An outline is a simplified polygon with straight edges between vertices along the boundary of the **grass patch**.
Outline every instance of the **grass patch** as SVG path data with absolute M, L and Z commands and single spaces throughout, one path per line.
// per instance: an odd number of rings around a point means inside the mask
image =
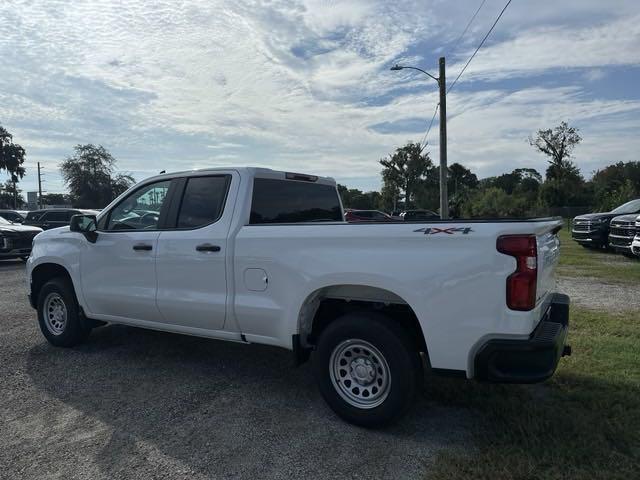
M 557 272 L 559 276 L 576 277 L 595 277 L 607 282 L 616 283 L 632 283 L 637 284 L 640 280 L 640 261 L 607 251 L 586 249 L 571 239 L 569 226 L 565 225 L 559 234 L 561 241 L 561 253 L 559 266 Z
M 571 315 L 569 343 L 573 345 L 573 356 L 563 358 L 554 377 L 543 384 L 523 386 L 485 384 L 434 378 L 428 393 L 439 403 L 469 408 L 477 419 L 474 435 L 477 450 L 464 456 L 448 453 L 442 454 L 428 473 L 427 478 L 450 479 L 622 479 L 638 478 L 640 467 L 640 312 L 610 313 L 574 309 Z

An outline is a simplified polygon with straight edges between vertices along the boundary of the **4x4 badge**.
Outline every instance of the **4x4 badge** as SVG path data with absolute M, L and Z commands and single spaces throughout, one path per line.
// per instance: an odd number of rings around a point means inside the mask
M 452 235 L 456 233 L 461 233 L 465 235 L 473 231 L 470 227 L 452 227 L 446 228 L 428 227 L 418 229 L 413 232 L 422 232 L 426 235 L 430 235 L 442 233 L 448 234 Z

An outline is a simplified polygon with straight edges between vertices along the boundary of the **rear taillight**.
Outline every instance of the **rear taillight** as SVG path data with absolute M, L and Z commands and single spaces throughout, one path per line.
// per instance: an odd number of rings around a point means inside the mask
M 507 279 L 506 285 L 507 301 L 507 305 L 511 310 L 527 311 L 535 308 L 536 298 L 537 272 L 537 246 L 536 237 L 532 235 L 505 235 L 498 237 L 496 247 L 498 251 L 504 254 L 512 256 L 516 259 L 516 269 Z

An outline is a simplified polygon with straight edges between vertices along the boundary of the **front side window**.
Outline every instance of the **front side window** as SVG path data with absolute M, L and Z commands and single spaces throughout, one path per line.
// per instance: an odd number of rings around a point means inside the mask
M 147 185 L 137 190 L 132 193 L 122 201 L 110 212 L 106 230 L 154 230 L 158 228 L 161 210 L 165 203 L 171 182 L 171 180 L 168 180 Z
M 256 178 L 254 182 L 250 220 L 250 224 L 287 223 L 343 221 L 342 212 L 337 191 L 334 186 L 301 181 L 272 179 Z
M 188 178 L 184 192 L 177 221 L 177 228 L 197 228 L 214 222 L 219 219 L 222 213 L 227 192 L 230 175 L 219 175 L 217 176 L 195 177 Z

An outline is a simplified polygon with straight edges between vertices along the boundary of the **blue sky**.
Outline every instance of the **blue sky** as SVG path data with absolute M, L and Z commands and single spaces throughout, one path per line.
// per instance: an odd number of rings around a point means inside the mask
M 342 183 L 367 190 L 380 188 L 378 160 L 406 142 L 421 140 L 438 100 L 436 83 L 412 71 L 389 72 L 394 63 L 416 65 L 437 74 L 437 57 L 447 56 L 449 82 L 454 78 L 504 5 L 504 0 L 487 0 L 469 31 L 455 49 L 456 41 L 481 0 L 457 1 L 228 1 L 30 1 L 6 0 L 0 4 L 0 122 L 27 151 L 27 174 L 21 185 L 25 191 L 36 189 L 35 162 L 43 164 L 48 192 L 65 190 L 57 166 L 79 142 L 102 144 L 117 158 L 119 170 L 130 172 L 139 180 L 158 172 L 213 166 L 254 165 L 333 176 Z M 580 128 L 585 141 L 575 151 L 575 160 L 585 176 L 611 162 L 640 160 L 640 2 L 627 1 L 566 0 L 562 2 L 514 0 L 491 36 L 448 97 L 449 162 L 462 162 L 483 178 L 525 166 L 545 170 L 545 159 L 527 144 L 527 136 L 565 120 Z M 437 121 L 428 139 L 432 158 L 438 159 Z

